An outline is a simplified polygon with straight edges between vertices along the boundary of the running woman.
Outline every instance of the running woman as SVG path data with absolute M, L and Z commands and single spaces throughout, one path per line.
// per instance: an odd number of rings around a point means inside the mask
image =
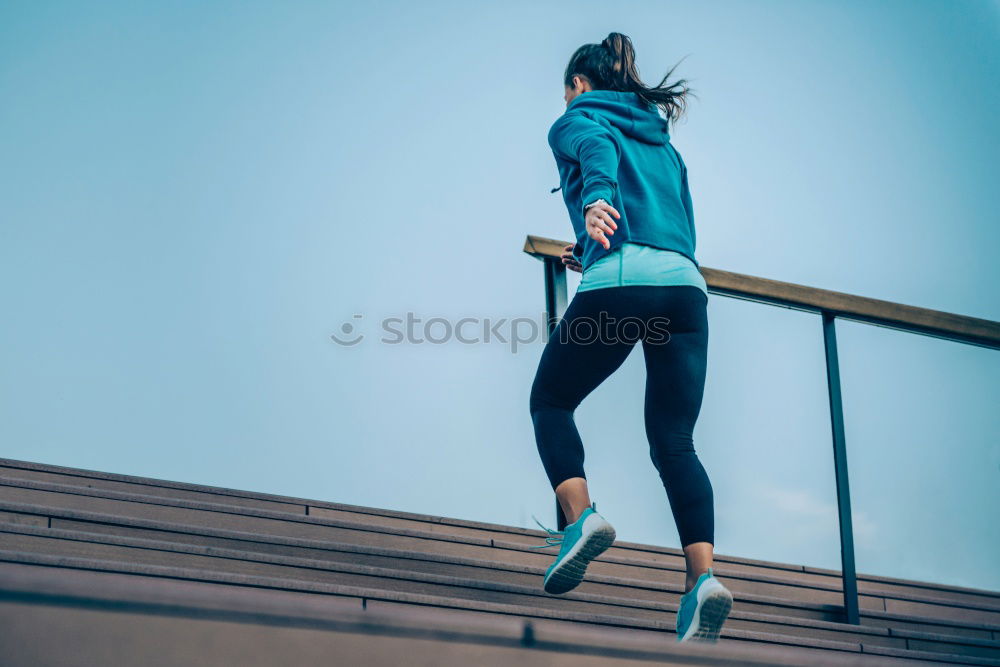
M 732 594 L 713 576 L 714 522 L 713 493 L 710 480 L 694 449 L 692 433 L 701 407 L 706 375 L 708 333 L 707 312 L 708 290 L 695 256 L 696 237 L 686 165 L 669 140 L 669 123 L 682 115 L 689 91 L 682 80 L 664 88 L 672 68 L 657 87 L 646 87 L 639 78 L 633 46 L 628 36 L 613 31 L 599 44 L 584 44 L 572 55 L 564 75 L 566 110 L 552 125 L 547 135 L 560 176 L 560 186 L 577 241 L 564 249 L 562 263 L 583 275 L 577 291 L 544 347 L 530 393 L 530 413 L 541 461 L 568 523 L 560 532 L 541 526 L 551 535 L 541 547 L 560 545 L 560 552 L 545 574 L 542 588 L 553 595 L 568 592 L 582 582 L 588 563 L 612 545 L 616 531 L 591 502 L 584 470 L 584 448 L 574 420 L 575 409 L 596 387 L 620 367 L 636 343 L 641 341 L 646 371 L 644 418 L 650 456 L 666 492 L 686 560 L 686 579 L 676 618 L 677 641 L 716 641 L 732 606 Z

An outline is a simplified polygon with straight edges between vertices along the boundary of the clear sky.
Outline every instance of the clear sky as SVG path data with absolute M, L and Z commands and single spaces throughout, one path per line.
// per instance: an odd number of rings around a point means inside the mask
M 573 50 L 617 30 L 632 37 L 642 78 L 656 84 L 673 64 L 697 94 L 671 138 L 689 166 L 701 265 L 983 318 L 1000 320 L 1000 190 L 996 183 L 1000 142 L 1000 4 L 986 0 L 655 2 L 607 2 L 7 2 L 0 3 L 0 456 L 529 527 L 532 513 L 554 528 L 554 499 L 537 454 L 527 398 L 542 339 L 516 349 L 501 342 L 383 343 L 382 318 L 540 318 L 543 265 L 520 251 L 526 234 L 571 238 L 546 131 L 564 109 L 561 74 Z M 1000 352 L 842 321 L 838 326 L 859 571 L 1000 590 Z M 815 315 L 711 295 L 708 382 L 694 442 L 715 488 L 717 553 L 838 569 L 840 565 L 821 324 Z M 635 350 L 621 370 L 586 399 L 577 412 L 593 499 L 624 540 L 679 547 L 665 494 L 650 460 L 642 423 L 643 355 Z M 346 323 L 365 338 L 352 347 L 334 343 Z

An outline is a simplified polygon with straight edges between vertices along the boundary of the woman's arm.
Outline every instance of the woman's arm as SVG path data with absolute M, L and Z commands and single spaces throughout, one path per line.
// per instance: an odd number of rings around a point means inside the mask
M 620 158 L 620 149 L 614 136 L 606 127 L 578 112 L 565 112 L 552 126 L 548 135 L 549 144 L 555 155 L 579 163 L 583 181 L 582 200 L 580 204 L 583 214 L 583 206 L 602 198 L 612 204 L 618 191 L 617 175 Z

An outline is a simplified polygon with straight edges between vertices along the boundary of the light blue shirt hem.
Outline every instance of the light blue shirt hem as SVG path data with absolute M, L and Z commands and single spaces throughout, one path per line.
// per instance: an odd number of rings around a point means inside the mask
M 708 296 L 707 284 L 699 269 L 689 258 L 678 252 L 636 243 L 627 242 L 622 244 L 617 251 L 602 258 L 586 269 L 577 291 L 585 291 L 610 287 L 639 285 L 656 286 L 666 286 L 689 285 L 698 287 Z

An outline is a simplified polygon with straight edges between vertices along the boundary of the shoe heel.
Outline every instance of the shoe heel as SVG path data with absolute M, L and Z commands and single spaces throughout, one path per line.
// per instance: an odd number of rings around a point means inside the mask
M 733 599 L 731 593 L 723 588 L 710 594 L 703 600 L 700 615 L 699 630 L 690 638 L 695 641 L 711 643 L 717 642 L 724 624 L 731 610 Z
M 555 568 L 544 582 L 544 590 L 551 594 L 559 594 L 567 592 L 577 587 L 583 580 L 587 567 L 591 561 L 609 548 L 613 543 L 616 537 L 616 530 L 601 516 L 602 524 L 591 532 L 580 546 L 577 552 Z

